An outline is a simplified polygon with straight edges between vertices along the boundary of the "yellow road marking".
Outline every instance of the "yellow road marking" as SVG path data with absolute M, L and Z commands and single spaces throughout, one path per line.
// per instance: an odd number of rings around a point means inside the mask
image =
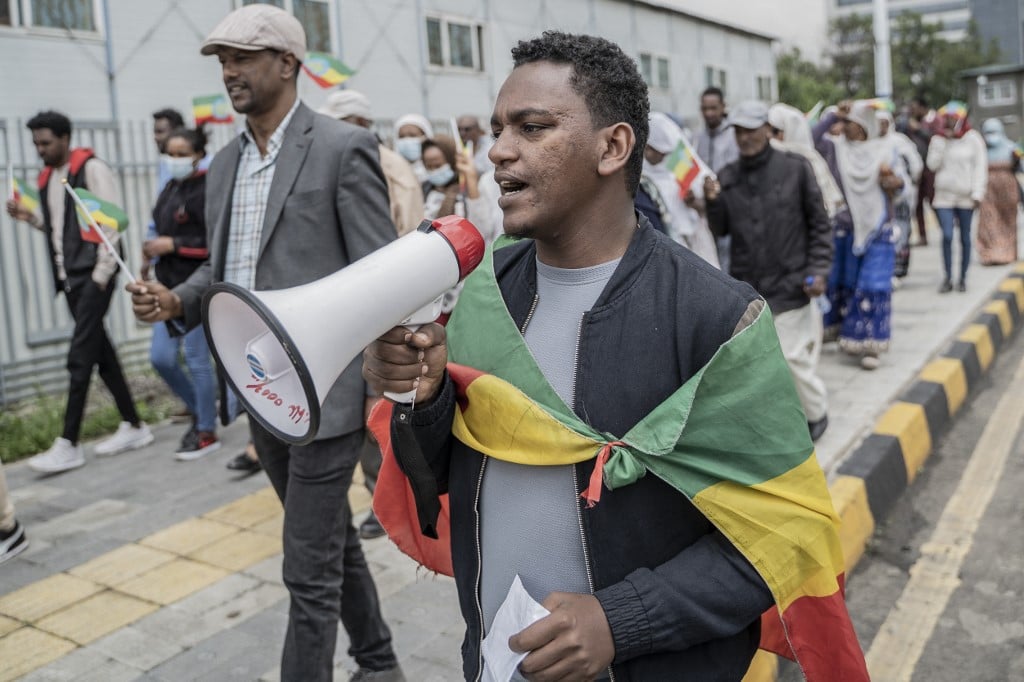
M 274 537 L 250 531 L 242 531 L 237 534 L 228 537 L 219 542 L 200 549 L 189 556 L 195 560 L 223 568 L 231 572 L 240 571 L 264 559 L 282 552 L 282 542 L 280 537 Z
M 157 604 L 166 605 L 179 600 L 227 576 L 228 571 L 184 558 L 177 558 L 171 562 L 158 567 L 119 586 L 119 591 Z
M 182 555 L 186 555 L 200 548 L 222 539 L 239 531 L 238 527 L 202 518 L 192 518 L 169 527 L 140 540 L 140 544 Z
M 204 514 L 203 518 L 247 528 L 266 520 L 282 512 L 282 505 L 277 498 L 264 495 L 249 495 Z
M 172 553 L 136 544 L 131 544 L 123 546 L 69 570 L 70 574 L 110 587 L 114 587 L 158 566 L 167 563 L 176 557 Z
M 964 470 L 959 485 L 947 504 L 929 541 L 922 546 L 920 558 L 910 570 L 910 578 L 903 592 L 879 630 L 867 654 L 869 671 L 876 682 L 902 682 L 911 680 L 915 668 L 952 594 L 960 584 L 959 573 L 972 544 L 978 526 L 991 500 L 1024 417 L 1024 400 L 1019 399 L 1024 386 L 1024 359 L 1017 367 L 1011 386 L 1005 392 L 991 416 Z
M 21 624 L 15 620 L 4 616 L 0 616 L 0 637 L 1 637 L 21 627 Z

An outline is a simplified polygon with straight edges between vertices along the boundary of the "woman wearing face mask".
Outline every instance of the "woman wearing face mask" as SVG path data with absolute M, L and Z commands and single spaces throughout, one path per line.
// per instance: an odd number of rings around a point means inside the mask
M 435 135 L 431 123 L 424 117 L 417 114 L 406 114 L 395 121 L 393 129 L 394 149 L 410 163 L 419 182 L 422 183 L 426 181 L 426 173 L 422 160 L 422 143 Z
M 204 216 L 205 171 L 197 169 L 205 154 L 206 137 L 202 130 L 179 128 L 168 137 L 161 162 L 169 171 L 171 177 L 159 196 L 152 213 L 157 235 L 143 244 L 143 260 L 159 258 L 154 268 L 156 279 L 165 286 L 174 287 L 186 280 L 208 257 Z M 215 380 L 205 333 L 201 325 L 182 336 L 171 336 L 167 324 L 155 324 L 153 328 L 150 358 L 154 367 L 173 391 L 180 397 L 194 417 L 194 423 L 182 439 L 175 458 L 183 461 L 197 459 L 219 448 L 220 444 L 216 434 Z M 179 364 L 178 357 L 183 344 L 187 374 Z

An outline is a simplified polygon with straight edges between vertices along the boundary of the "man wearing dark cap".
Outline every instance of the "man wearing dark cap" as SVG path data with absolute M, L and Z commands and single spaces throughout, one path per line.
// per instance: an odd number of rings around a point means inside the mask
M 211 257 L 186 282 L 170 290 L 150 281 L 129 286 L 136 316 L 150 322 L 180 318 L 188 330 L 201 323 L 201 298 L 212 282 L 227 281 L 254 290 L 283 289 L 326 277 L 396 237 L 389 215 L 387 191 L 374 138 L 368 131 L 314 113 L 297 98 L 297 77 L 307 46 L 301 24 L 288 12 L 260 3 L 240 8 L 223 19 L 203 42 L 201 54 L 218 56 L 226 89 L 235 111 L 246 115 L 246 131 L 218 153 L 210 167 L 206 198 L 206 221 L 210 234 Z M 366 391 L 357 362 L 342 373 L 323 404 L 321 425 L 315 441 L 304 446 L 289 446 L 250 419 L 254 447 L 285 509 L 283 578 L 291 597 L 289 624 L 282 653 L 282 681 L 331 680 L 338 620 L 345 624 L 352 655 L 360 667 L 351 680 L 404 680 L 391 646 L 391 634 L 381 615 L 378 596 L 352 520 L 347 496 L 363 438 Z
M 827 397 L 824 383 L 816 373 L 822 333 L 822 314 L 809 300 L 824 293 L 832 258 L 831 232 L 821 193 L 811 167 L 802 156 L 771 147 L 767 105 L 761 102 L 749 101 L 741 104 L 729 114 L 741 158 L 723 168 L 717 180 L 709 177 L 705 182 L 708 221 L 716 236 L 731 236 L 730 275 L 753 286 L 769 303 L 784 355 L 794 378 L 812 439 L 817 440 L 827 428 Z

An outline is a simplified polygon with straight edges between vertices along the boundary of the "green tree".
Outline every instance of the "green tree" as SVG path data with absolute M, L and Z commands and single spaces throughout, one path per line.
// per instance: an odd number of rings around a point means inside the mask
M 828 74 L 841 91 L 844 98 L 864 98 L 874 96 L 874 41 L 872 17 L 867 15 L 852 14 L 832 19 L 829 33 L 833 48 L 829 51 L 830 67 Z
M 819 100 L 828 103 L 837 101 L 845 96 L 833 81 L 827 69 L 804 59 L 798 48 L 794 48 L 779 56 L 776 61 L 780 101 L 787 103 L 804 111 L 809 111 Z

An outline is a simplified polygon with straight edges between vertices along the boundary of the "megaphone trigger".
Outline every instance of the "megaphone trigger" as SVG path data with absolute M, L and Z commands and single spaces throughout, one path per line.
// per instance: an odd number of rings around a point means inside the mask
M 418 310 L 399 324 L 414 333 L 423 325 L 437 320 L 442 312 L 442 304 L 445 294 L 441 294 L 432 301 Z M 397 403 L 407 403 L 414 407 L 418 386 L 414 385 L 412 389 L 402 393 L 384 392 L 385 397 Z

